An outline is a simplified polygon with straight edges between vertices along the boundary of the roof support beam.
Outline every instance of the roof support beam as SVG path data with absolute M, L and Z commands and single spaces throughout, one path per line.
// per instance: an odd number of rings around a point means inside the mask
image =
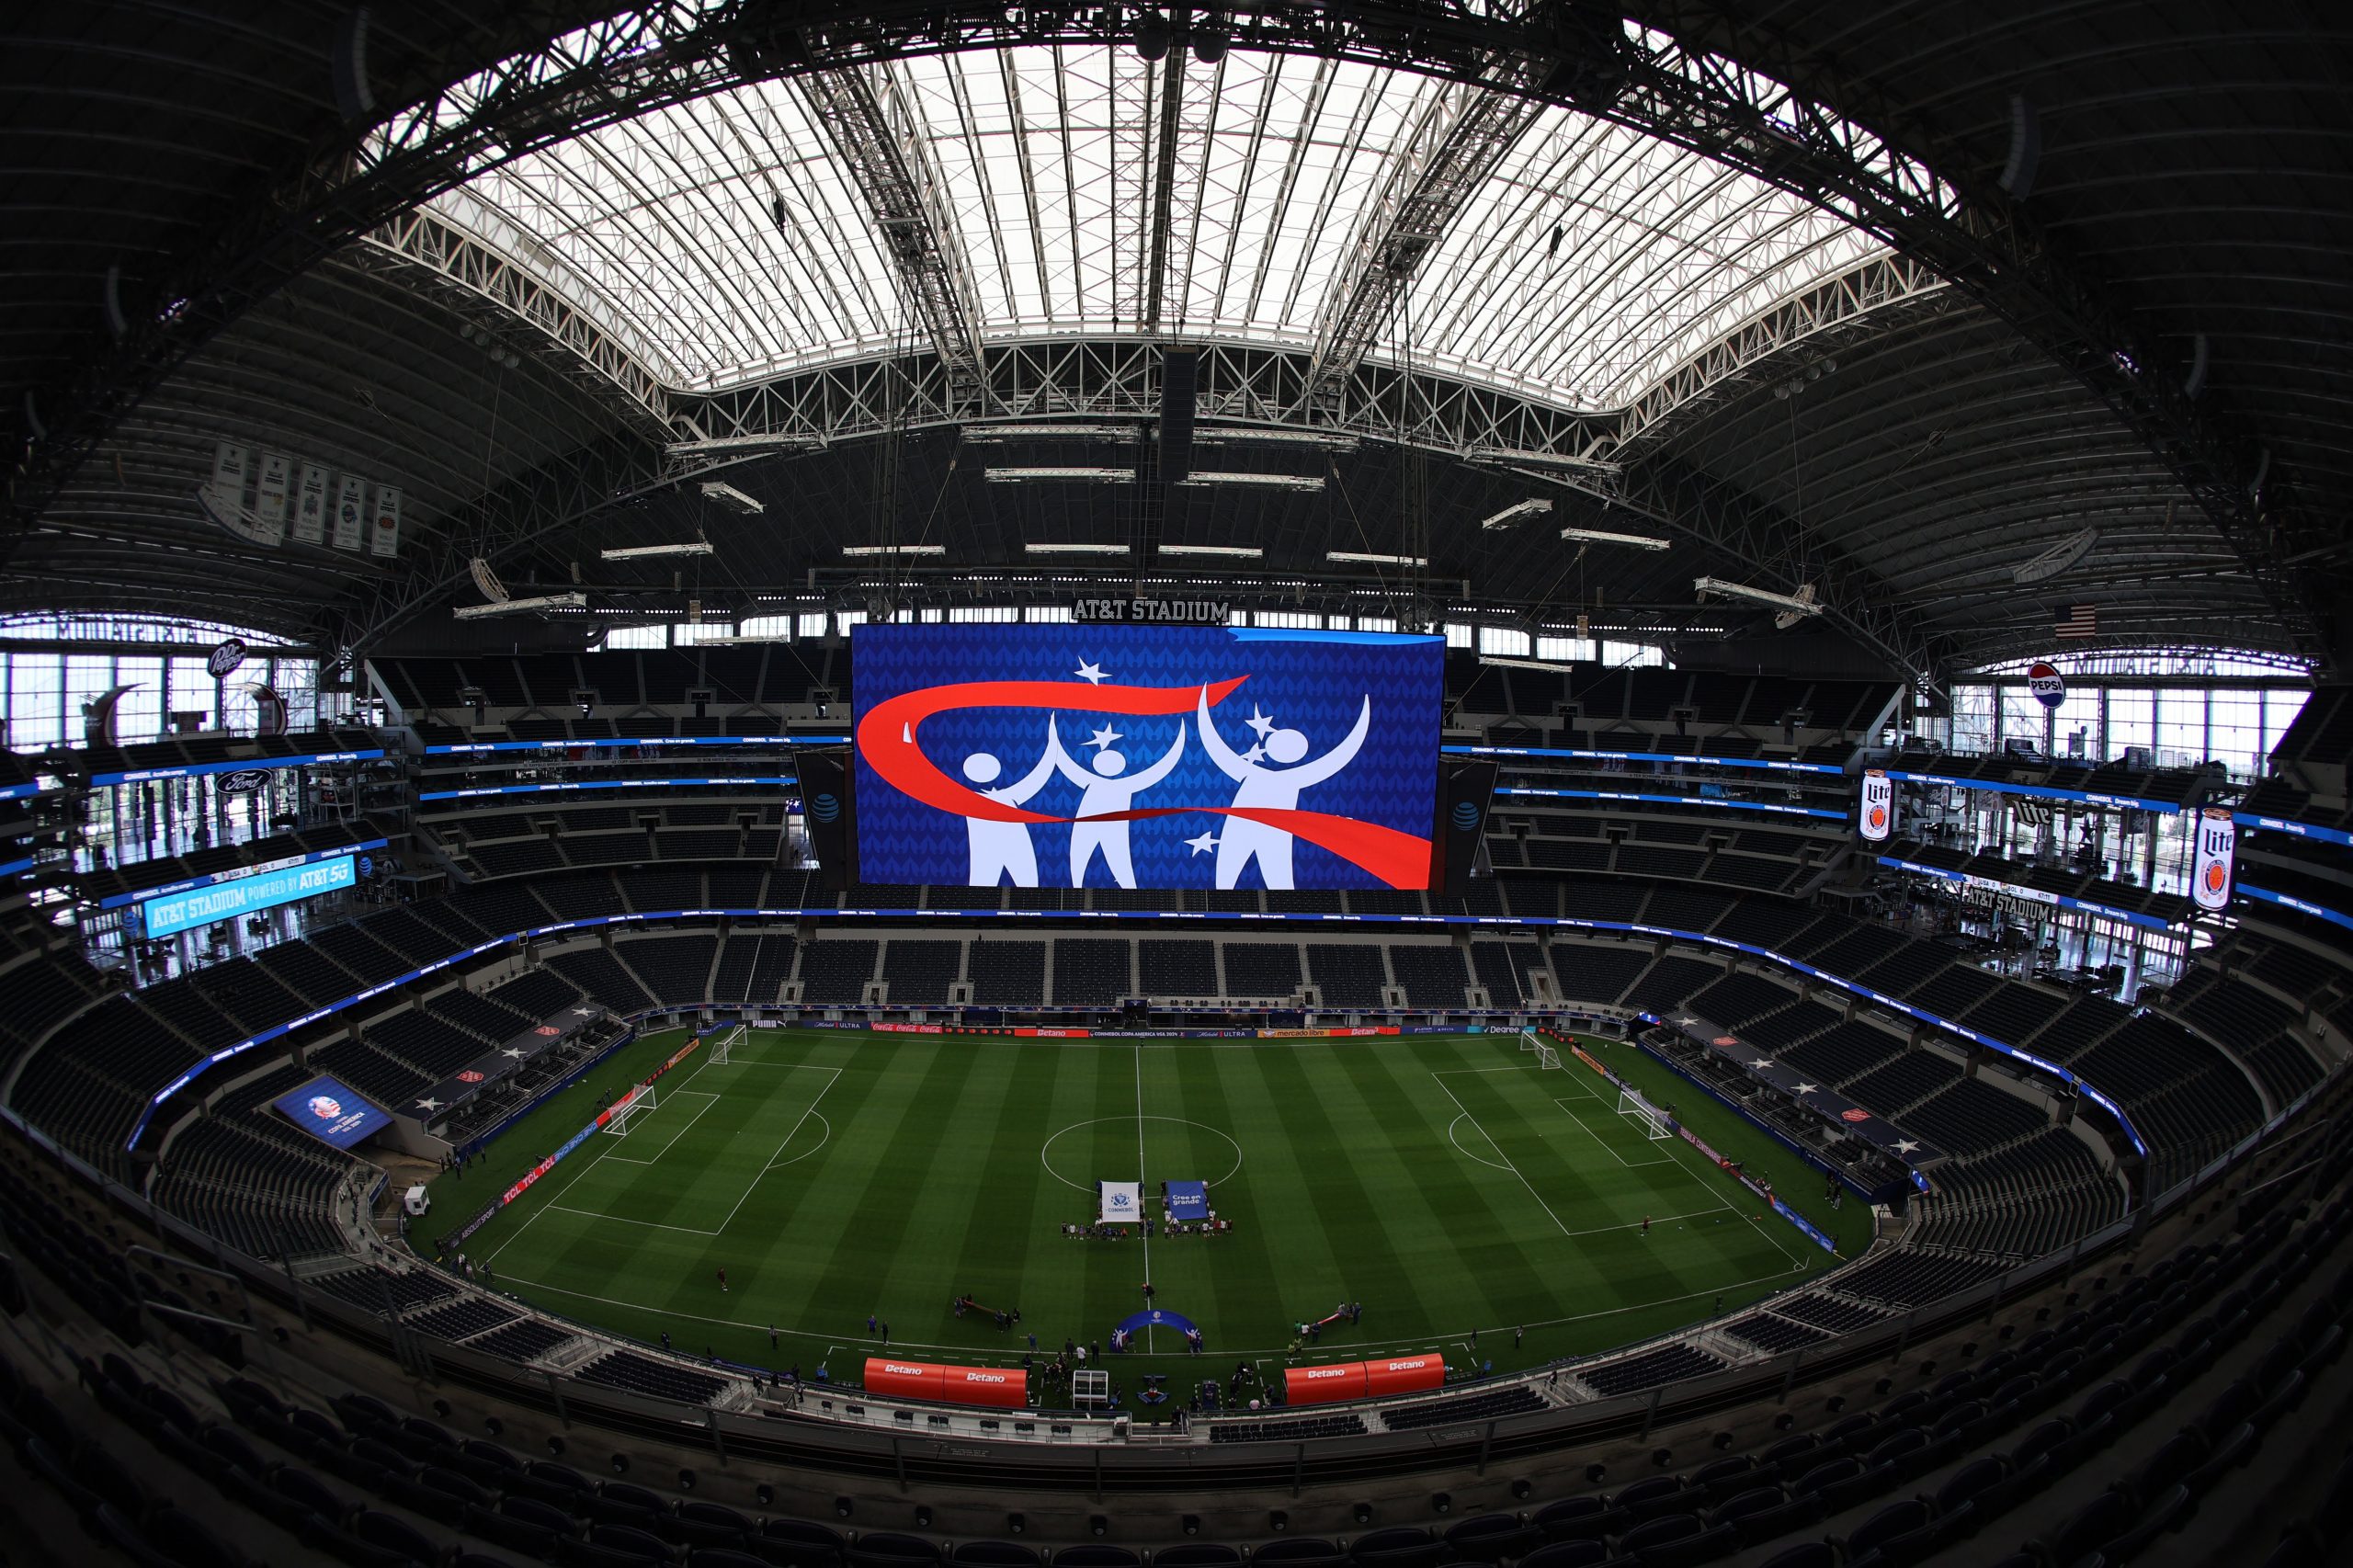
M 824 127 L 839 156 L 846 176 L 870 208 L 886 255 L 896 269 L 902 294 L 951 373 L 977 378 L 980 361 L 978 307 L 970 267 L 947 204 L 943 176 L 915 129 L 918 119 L 887 62 L 809 72 L 799 83 L 814 119 Z
M 1512 81 L 1522 91 L 1534 61 L 1499 60 L 1495 85 L 1451 84 L 1434 97 L 1408 138 L 1408 149 L 1380 194 L 1360 217 L 1341 277 L 1336 279 L 1315 334 L 1311 393 L 1320 399 L 1355 371 L 1382 329 L 1425 259 L 1543 106 L 1541 100 L 1494 89 Z
M 1742 40 L 1743 60 L 1686 43 L 1722 19 L 1707 0 L 1643 0 L 1654 28 L 1628 36 L 1607 10 L 1482 0 L 1433 7 L 1414 0 L 1255 0 L 1224 12 L 1229 48 L 1315 54 L 1419 72 L 1519 97 L 1573 104 L 1807 196 L 1920 260 L 1995 311 L 2105 402 L 2190 493 L 2250 567 L 2290 639 L 2321 657 L 2316 574 L 2298 574 L 2287 561 L 2328 533 L 2296 507 L 2291 475 L 2262 474 L 2256 447 L 2229 436 L 2226 401 L 2211 386 L 2193 403 L 2158 347 L 2144 341 L 2095 278 L 2054 251 L 2022 207 L 1989 180 L 1962 186 L 1913 151 L 1915 131 L 1881 96 L 1851 81 L 1811 93 L 1790 86 L 1820 72 L 1763 34 Z M 23 404 L 0 409 L 10 449 L 24 454 L 11 483 L 10 514 L 19 528 L 37 515 L 120 417 L 200 344 L 293 277 L 350 241 L 477 173 L 595 128 L 756 78 L 830 72 L 938 50 L 1128 42 L 1137 23 L 1123 7 L 1012 7 L 967 0 L 868 0 L 852 15 L 827 6 L 713 6 L 689 0 L 654 0 L 429 93 L 370 131 L 307 148 L 267 189 L 223 205 L 220 222 L 123 307 L 126 330 L 94 336 L 88 351 Z M 958 292 L 951 256 L 924 255 L 928 223 L 910 234 L 927 326 L 955 363 L 975 363 L 968 296 Z M 1364 329 L 1336 319 L 1325 335 L 1340 358 Z M 1370 278 L 1358 318 L 1379 321 L 1383 285 Z M 909 223 L 924 218 L 918 184 L 894 210 Z M 1362 254 L 1402 259 L 1394 243 Z M 887 133 L 873 143 L 878 157 L 892 155 Z M 859 108 L 868 136 L 879 116 Z

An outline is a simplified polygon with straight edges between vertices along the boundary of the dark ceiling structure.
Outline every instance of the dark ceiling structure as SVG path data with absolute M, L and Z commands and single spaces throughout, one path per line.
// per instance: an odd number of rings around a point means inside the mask
M 599 611 L 744 617 L 833 605 L 1054 602 L 1086 585 L 1211 584 L 1244 603 L 1398 618 L 1457 612 L 1671 642 L 1770 648 L 1771 608 L 1694 595 L 1697 577 L 1814 596 L 1852 659 L 1927 677 L 2052 650 L 2055 623 L 2094 606 L 2097 649 L 2212 648 L 2342 669 L 2353 634 L 2336 587 L 2353 564 L 2352 41 L 2317 8 L 1915 4 L 1270 4 L 1203 10 L 760 3 L 460 6 L 93 5 L 10 20 L 6 289 L 0 301 L 9 483 L 0 550 L 0 613 L 179 613 L 361 650 L 447 629 L 483 561 L 515 595 L 581 591 Z M 239 537 L 197 504 L 224 439 L 402 493 L 402 542 L 391 555 Z M 1194 385 L 1195 441 L 1162 430 L 1173 362 Z M 700 538 L 712 556 L 604 563 L 599 551 Z M 1563 528 L 1659 539 L 1660 551 L 1561 539 Z

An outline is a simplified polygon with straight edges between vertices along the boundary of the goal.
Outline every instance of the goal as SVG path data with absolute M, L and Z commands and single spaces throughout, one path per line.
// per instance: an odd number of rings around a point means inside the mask
M 1531 1051 L 1538 1056 L 1540 1070 L 1561 1068 L 1562 1063 L 1558 1051 L 1531 1029 L 1523 1029 L 1519 1036 L 1519 1049 L 1523 1051 Z
M 626 1136 L 631 1129 L 631 1125 L 641 1114 L 655 1108 L 656 1100 L 654 1086 L 651 1085 L 641 1085 L 634 1087 L 613 1107 L 603 1131 L 614 1136 Z
M 1666 1115 L 1645 1100 L 1641 1095 L 1629 1088 L 1621 1088 L 1617 1109 L 1620 1116 L 1631 1119 L 1646 1139 L 1653 1141 L 1666 1139 L 1672 1135 Z
M 714 1038 L 707 1061 L 709 1065 L 723 1065 L 732 1062 L 732 1046 L 742 1040 L 745 1033 L 745 1026 L 738 1024 L 717 1034 Z

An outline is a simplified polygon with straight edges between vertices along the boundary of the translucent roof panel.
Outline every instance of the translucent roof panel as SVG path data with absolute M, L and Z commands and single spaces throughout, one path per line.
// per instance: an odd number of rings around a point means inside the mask
M 1340 61 L 1231 52 L 1213 67 L 1187 62 L 1174 114 L 1161 103 L 1165 74 L 1126 49 L 1040 47 L 920 57 L 870 69 L 870 83 L 909 143 L 909 165 L 936 189 L 984 343 L 1139 332 L 1157 298 L 1161 334 L 1308 348 L 1348 279 L 1365 213 L 1407 160 L 1424 154 L 1465 96 L 1428 77 Z M 603 129 L 483 174 L 434 205 L 566 295 L 673 385 L 704 391 L 891 348 L 910 335 L 869 205 L 847 175 L 804 86 L 788 80 L 743 87 Z M 1879 250 L 1878 242 L 1791 195 L 1630 131 L 1562 108 L 1535 115 L 1422 264 L 1406 308 L 1415 363 L 1578 409 L 1617 408 L 1737 324 Z M 1151 240 L 1163 125 L 1172 127 L 1167 259 L 1154 280 Z M 1396 358 L 1393 323 L 1371 347 L 1375 358 Z

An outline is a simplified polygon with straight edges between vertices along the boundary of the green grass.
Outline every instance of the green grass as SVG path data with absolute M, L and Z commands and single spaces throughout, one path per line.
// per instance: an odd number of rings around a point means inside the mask
M 503 1288 L 572 1317 L 651 1341 L 666 1329 L 679 1349 L 853 1380 L 878 1343 L 865 1329 L 874 1312 L 904 1354 L 1017 1361 L 1027 1341 L 949 1307 L 957 1294 L 1019 1311 L 1042 1347 L 1104 1339 L 1154 1282 L 1159 1304 L 1199 1322 L 1213 1358 L 1282 1360 L 1295 1323 L 1360 1300 L 1364 1321 L 1324 1332 L 1308 1359 L 1440 1347 L 1453 1363 L 1491 1360 L 1499 1370 L 1641 1339 L 1802 1280 L 1832 1260 L 1680 1141 L 1646 1142 L 1614 1110 L 1614 1090 L 1579 1064 L 1540 1073 L 1509 1034 L 1293 1041 L 1071 1041 L 757 1029 L 719 1067 L 694 1056 L 658 1085 L 659 1103 L 626 1138 L 597 1134 L 472 1240 Z M 504 1138 L 472 1174 L 434 1184 L 440 1216 L 476 1209 L 675 1048 L 677 1030 L 635 1042 Z M 1850 1253 L 1869 1237 L 1870 1215 L 1859 1201 L 1833 1215 L 1793 1154 L 1626 1044 L 1605 1056 L 1655 1099 L 1672 1099 L 1709 1142 L 1762 1170 Z M 1208 1178 L 1214 1208 L 1236 1228 L 1224 1237 L 1067 1242 L 1060 1225 L 1091 1218 L 1095 1179 Z M 1172 1335 L 1121 1369 L 1186 1369 Z

